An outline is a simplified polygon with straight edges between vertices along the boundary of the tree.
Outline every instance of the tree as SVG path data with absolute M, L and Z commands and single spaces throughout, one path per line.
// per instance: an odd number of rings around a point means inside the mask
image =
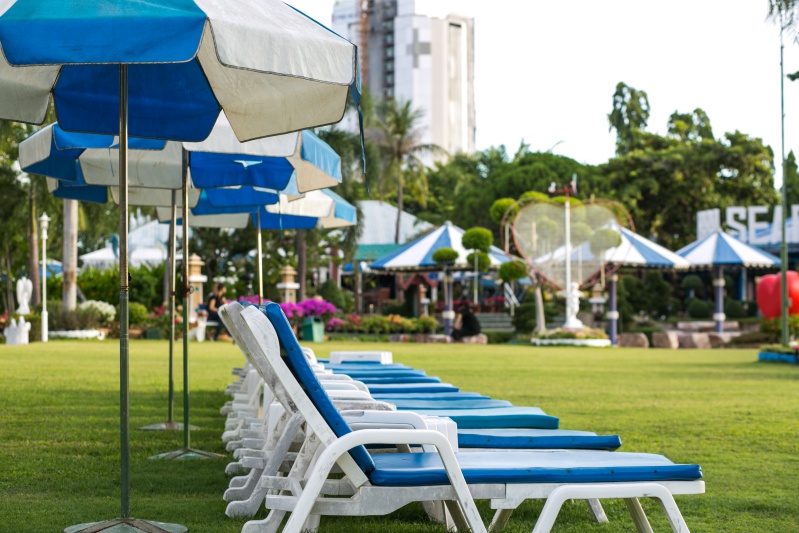
M 629 152 L 635 145 L 641 132 L 645 130 L 650 114 L 650 108 L 647 93 L 627 85 L 623 82 L 618 82 L 613 98 L 613 110 L 608 114 L 609 126 L 609 131 L 616 130 L 617 138 L 617 155 Z
M 773 151 L 760 139 L 751 137 L 739 131 L 726 133 L 721 139 L 714 139 L 709 117 L 702 109 L 696 109 L 690 113 L 673 113 L 670 118 L 667 135 L 659 135 L 636 129 L 634 139 L 623 145 L 616 157 L 601 167 L 614 197 L 630 211 L 637 230 L 642 234 L 653 236 L 666 246 L 675 249 L 691 241 L 695 231 L 695 213 L 701 210 L 719 207 L 723 208 L 744 203 L 774 205 L 777 199 L 773 183 Z
M 790 210 L 790 205 L 799 204 L 799 170 L 797 166 L 796 158 L 793 151 L 790 151 L 786 158 L 785 165 L 785 186 L 787 186 L 787 203 Z
M 395 183 L 397 188 L 397 205 L 398 209 L 395 232 L 395 243 L 399 243 L 400 225 L 404 202 L 404 191 L 406 183 L 411 191 L 424 206 L 427 190 L 427 170 L 419 156 L 427 154 L 446 154 L 444 149 L 434 144 L 426 144 L 421 142 L 423 130 L 417 126 L 424 113 L 421 109 L 413 109 L 410 101 L 398 101 L 390 99 L 383 102 L 378 109 L 378 144 L 383 148 L 385 157 L 384 171 L 379 187 L 380 197 L 382 201 L 388 182 Z

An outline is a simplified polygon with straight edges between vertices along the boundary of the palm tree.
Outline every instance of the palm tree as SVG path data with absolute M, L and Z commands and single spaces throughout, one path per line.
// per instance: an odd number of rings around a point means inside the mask
M 375 133 L 385 156 L 383 172 L 379 186 L 379 194 L 382 202 L 387 182 L 395 182 L 397 186 L 397 218 L 395 232 L 395 243 L 399 243 L 401 217 L 403 210 L 403 198 L 406 179 L 411 191 L 424 206 L 427 189 L 426 168 L 420 157 L 427 154 L 440 155 L 447 155 L 446 151 L 438 145 L 421 143 L 423 131 L 418 125 L 424 113 L 422 109 L 413 109 L 410 101 L 385 100 L 378 108 L 377 127 Z

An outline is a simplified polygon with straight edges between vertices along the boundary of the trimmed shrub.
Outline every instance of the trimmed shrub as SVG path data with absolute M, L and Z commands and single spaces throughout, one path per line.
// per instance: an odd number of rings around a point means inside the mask
M 689 317 L 697 319 L 703 319 L 710 318 L 712 314 L 713 302 L 708 302 L 697 299 L 691 299 L 688 304 L 687 309 Z
M 744 307 L 744 303 L 738 300 L 734 300 L 726 299 L 724 303 L 724 312 L 728 319 L 739 319 L 747 317 Z

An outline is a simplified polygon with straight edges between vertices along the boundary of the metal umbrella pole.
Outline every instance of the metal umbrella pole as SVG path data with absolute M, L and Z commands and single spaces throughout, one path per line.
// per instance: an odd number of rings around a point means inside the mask
M 100 522 L 79 524 L 65 528 L 64 533 L 99 533 L 105 531 L 126 531 L 132 533 L 140 531 L 148 533 L 185 533 L 188 529 L 182 525 L 141 520 L 130 517 L 130 457 L 129 434 L 129 284 L 128 257 L 128 65 L 120 64 L 119 69 L 119 185 L 120 192 L 119 213 L 120 253 L 119 257 L 120 305 L 120 464 L 121 504 L 120 518 Z
M 258 299 L 259 305 L 263 302 L 263 281 L 262 250 L 262 241 L 261 218 L 260 207 L 257 212 L 256 219 L 257 245 L 257 261 L 258 283 L 259 290 L 258 295 Z
M 189 379 L 189 348 L 189 312 L 191 289 L 189 278 L 189 185 L 188 181 L 189 155 L 187 151 L 182 149 L 182 237 L 183 256 L 182 267 L 183 323 L 183 445 L 181 449 L 152 456 L 151 459 L 206 459 L 223 457 L 219 454 L 198 450 L 191 448 L 191 441 Z
M 171 218 L 170 216 L 169 253 L 168 290 L 169 299 L 168 304 L 169 328 L 169 348 L 168 371 L 168 416 L 167 421 L 146 426 L 139 429 L 143 430 L 183 430 L 183 424 L 174 420 L 174 392 L 173 361 L 175 330 L 175 290 L 176 268 L 176 239 L 177 217 L 177 191 L 172 189 Z

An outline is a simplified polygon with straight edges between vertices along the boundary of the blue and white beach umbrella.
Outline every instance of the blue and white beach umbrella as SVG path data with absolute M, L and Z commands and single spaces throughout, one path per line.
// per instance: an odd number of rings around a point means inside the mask
M 51 92 L 59 121 L 66 130 L 119 135 L 120 243 L 120 376 L 121 520 L 67 528 L 70 533 L 91 527 L 95 531 L 116 528 L 186 531 L 181 525 L 141 523 L 130 517 L 128 410 L 128 312 L 129 290 L 127 245 L 128 135 L 196 142 L 205 140 L 223 109 L 238 139 L 242 141 L 338 122 L 343 115 L 350 87 L 358 104 L 357 57 L 355 46 L 279 0 L 152 0 L 146 1 L 88 0 L 3 0 L 0 4 L 0 119 L 40 124 L 45 120 Z M 183 278 L 189 280 L 185 261 Z M 189 449 L 188 439 L 184 439 L 184 448 Z
M 334 186 L 341 182 L 341 159 L 332 148 L 312 132 L 305 130 L 242 143 L 236 137 L 223 113 L 208 138 L 200 143 L 185 143 L 133 137 L 129 139 L 129 186 L 162 189 L 181 189 L 183 182 L 184 155 L 188 155 L 188 171 L 194 188 L 207 188 L 238 186 L 250 186 L 290 192 L 296 195 L 312 190 Z M 51 124 L 31 136 L 20 144 L 20 165 L 26 172 L 40 174 L 72 184 L 118 186 L 118 138 L 114 136 L 67 132 L 57 124 Z
M 407 244 L 372 263 L 369 268 L 376 270 L 408 271 L 415 270 L 440 270 L 440 266 L 432 259 L 433 253 L 442 248 L 450 248 L 458 252 L 458 257 L 451 269 L 466 270 L 472 269 L 473 265 L 469 264 L 466 259 L 470 251 L 463 247 L 462 240 L 464 230 L 447 221 L 445 224 L 425 235 Z M 490 268 L 495 268 L 512 259 L 500 249 L 492 245 L 489 252 Z
M 120 66 L 127 66 L 129 134 L 136 136 L 200 142 L 207 137 L 223 108 L 241 141 L 338 122 L 343 116 L 349 90 L 356 80 L 356 46 L 281 1 L 271 0 L 154 0 L 148 1 L 74 0 L 4 0 L 0 5 L 0 118 L 31 123 L 43 123 L 52 92 L 60 124 L 69 131 L 119 134 Z
M 692 267 L 713 269 L 714 276 L 713 282 L 715 297 L 715 308 L 713 318 L 716 324 L 716 331 L 722 333 L 725 319 L 723 302 L 725 281 L 723 272 L 725 267 L 733 266 L 751 268 L 774 268 L 780 266 L 780 259 L 775 256 L 744 243 L 719 229 L 713 233 L 688 245 L 676 252 L 681 256 L 688 260 Z

